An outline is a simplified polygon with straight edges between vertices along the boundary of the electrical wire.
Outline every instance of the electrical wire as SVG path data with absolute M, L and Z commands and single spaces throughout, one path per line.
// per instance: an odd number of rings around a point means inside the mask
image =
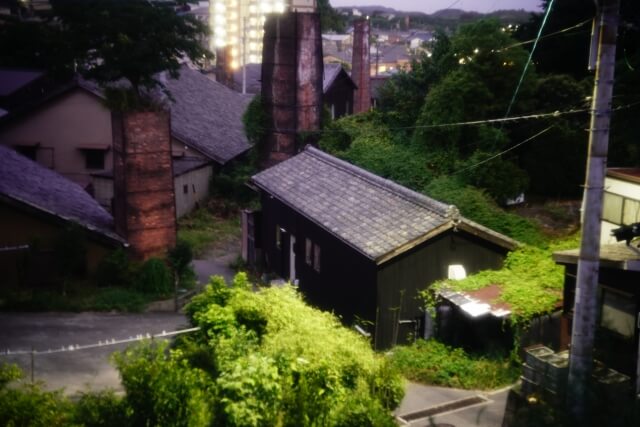
M 524 67 L 518 83 L 515 90 L 504 117 L 508 117 L 514 104 L 520 89 L 529 66 L 532 60 L 532 57 L 536 49 L 538 43 L 542 35 L 542 32 L 546 23 L 555 0 L 550 0 L 548 7 L 541 24 L 535 41 L 529 55 Z
M 477 163 L 464 168 L 454 172 L 450 175 L 456 175 L 475 168 L 481 165 L 497 158 L 521 146 L 526 143 L 531 141 L 545 133 L 555 126 L 551 125 L 543 130 L 528 138 L 513 146 Z
M 562 34 L 563 34 L 571 30 L 579 28 L 587 23 L 591 22 L 591 19 L 588 19 L 574 25 L 540 37 L 541 38 L 536 38 L 524 41 L 509 45 L 503 48 L 497 49 L 492 50 L 492 52 L 499 52 L 510 49 L 512 48 L 529 44 L 536 42 L 536 40 L 542 40 Z M 583 33 L 579 32 L 575 34 Z
M 53 354 L 65 352 L 78 351 L 101 347 L 110 346 L 157 338 L 168 338 L 177 335 L 193 332 L 200 330 L 200 327 L 196 327 L 186 329 L 167 332 L 163 330 L 161 333 L 153 335 L 148 333 L 144 334 L 139 334 L 134 337 L 130 337 L 126 339 L 117 340 L 113 339 L 102 341 L 93 344 L 83 345 L 73 345 L 65 346 L 63 345 L 58 348 L 40 351 L 30 350 L 5 350 L 0 352 L 0 356 L 29 355 L 36 355 Z

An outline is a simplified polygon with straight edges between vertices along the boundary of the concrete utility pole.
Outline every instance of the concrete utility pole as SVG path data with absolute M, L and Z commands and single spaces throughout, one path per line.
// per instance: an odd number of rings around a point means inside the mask
M 598 4 L 597 27 L 600 31 L 594 31 L 594 36 L 599 37 L 594 90 L 592 100 L 592 107 L 584 200 L 583 229 L 578 266 L 570 356 L 568 402 L 570 411 L 580 423 L 586 415 L 587 387 L 590 381 L 593 365 L 593 350 L 596 321 L 598 317 L 598 283 L 601 223 L 603 190 L 608 147 L 612 95 L 614 80 L 616 41 L 618 22 L 619 0 L 600 0 Z

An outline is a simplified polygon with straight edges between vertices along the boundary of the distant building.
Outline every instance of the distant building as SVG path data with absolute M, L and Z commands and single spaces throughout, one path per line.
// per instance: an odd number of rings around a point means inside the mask
M 606 174 L 604 186 L 603 208 L 601 228 L 601 244 L 606 244 L 615 243 L 616 239 L 611 234 L 612 230 L 618 228 L 622 225 L 627 225 L 640 222 L 640 168 L 608 168 Z
M 262 56 L 263 28 L 267 14 L 282 13 L 288 10 L 294 10 L 302 12 L 307 12 L 315 10 L 316 0 L 210 0 L 210 25 L 212 33 L 211 50 L 215 52 L 221 50 L 225 50 L 225 65 L 232 70 L 236 70 L 242 65 L 248 63 L 262 63 Z

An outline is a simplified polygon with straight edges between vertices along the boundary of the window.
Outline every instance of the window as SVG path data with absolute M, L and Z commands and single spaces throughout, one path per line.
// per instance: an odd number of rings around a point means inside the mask
M 275 240 L 276 242 L 276 246 L 279 250 L 281 247 L 281 240 L 282 238 L 281 233 L 281 229 L 277 224 L 276 226 L 276 233 Z
M 305 263 L 310 266 L 312 265 L 313 255 L 313 245 L 312 241 L 308 238 L 306 238 L 305 241 Z
M 314 258 L 313 267 L 315 271 L 320 272 L 321 268 L 321 250 L 318 244 L 314 244 L 314 254 L 313 260 Z
M 636 311 L 635 302 L 633 298 L 622 293 L 614 291 L 610 289 L 602 289 L 602 306 L 600 326 L 618 333 L 623 336 L 628 337 L 633 337 L 636 325 Z
M 640 221 L 640 201 L 625 198 L 624 202 L 622 220 L 624 225 L 628 225 Z
M 15 151 L 24 156 L 34 161 L 36 161 L 37 151 L 37 146 L 35 145 L 29 145 L 31 146 L 23 145 L 17 145 L 19 146 L 14 146 Z
M 85 157 L 85 169 L 104 169 L 105 161 L 105 151 L 101 149 L 83 149 Z
M 621 224 L 623 198 L 622 196 L 606 192 L 605 191 L 603 201 L 603 212 L 602 219 L 609 222 L 616 224 Z
M 184 194 L 188 194 L 188 185 L 186 184 L 184 185 L 183 186 L 183 192 Z
M 628 225 L 640 221 L 640 201 L 628 198 L 615 194 L 605 192 L 603 202 L 603 212 L 602 219 L 608 222 L 619 225 L 623 224 Z

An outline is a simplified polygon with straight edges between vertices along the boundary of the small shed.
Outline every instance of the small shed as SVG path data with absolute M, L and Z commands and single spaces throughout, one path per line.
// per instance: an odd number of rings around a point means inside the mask
M 636 385 L 636 393 L 640 395 L 640 351 L 639 347 L 640 331 L 640 249 L 633 245 L 619 243 L 602 245 L 600 251 L 600 257 L 598 283 L 599 309 L 594 349 L 594 356 L 608 366 L 631 377 Z M 563 315 L 564 320 L 561 333 L 564 337 L 563 341 L 570 343 L 575 298 L 579 249 L 554 252 L 553 257 L 555 262 L 565 267 Z
M 468 273 L 500 267 L 507 252 L 517 246 L 516 241 L 460 216 L 456 209 L 373 174 L 312 147 L 308 147 L 299 154 L 254 176 L 251 181 L 260 191 L 262 209 L 255 242 L 259 242 L 266 269 L 299 285 L 300 289 L 312 304 L 340 315 L 346 324 L 355 323 L 372 335 L 376 348 L 389 347 L 421 334 L 424 320 L 423 303 L 417 299 L 418 293 L 435 281 L 447 277 L 451 266 L 461 266 Z

